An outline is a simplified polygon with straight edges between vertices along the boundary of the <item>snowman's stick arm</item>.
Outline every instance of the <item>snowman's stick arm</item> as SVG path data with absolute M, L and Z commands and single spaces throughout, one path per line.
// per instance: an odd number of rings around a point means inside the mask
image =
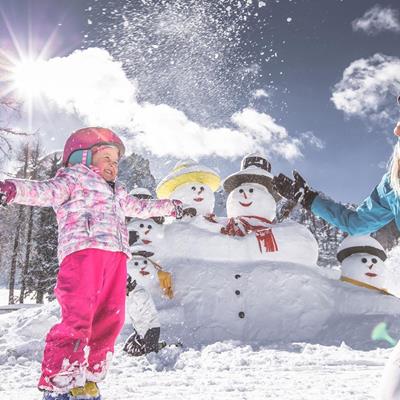
M 161 271 L 163 270 L 162 266 L 150 258 L 149 257 L 147 258 L 155 268 L 157 271 Z

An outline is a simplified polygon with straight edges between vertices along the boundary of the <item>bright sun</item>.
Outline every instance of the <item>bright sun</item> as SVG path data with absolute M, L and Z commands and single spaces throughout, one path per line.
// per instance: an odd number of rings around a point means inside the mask
M 39 96 L 40 96 L 42 88 L 43 82 L 43 71 L 44 61 L 40 59 L 27 59 L 22 61 L 15 64 L 11 72 L 11 84 L 13 88 L 17 93 L 21 97 L 26 100 L 30 100 Z

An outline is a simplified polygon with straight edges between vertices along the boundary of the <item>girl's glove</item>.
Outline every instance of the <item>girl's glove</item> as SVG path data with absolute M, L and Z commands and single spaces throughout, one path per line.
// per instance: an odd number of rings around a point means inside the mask
M 0 204 L 1 206 L 5 206 L 14 200 L 14 199 L 16 195 L 16 188 L 15 184 L 10 181 L 3 181 L 5 182 L 0 181 Z
M 195 217 L 197 214 L 197 210 L 193 207 L 187 207 L 189 208 L 184 208 L 183 211 L 183 216 Z
M 180 200 L 172 200 L 173 203 L 175 208 L 175 212 L 174 215 L 177 220 L 181 219 L 185 216 L 189 216 L 192 217 L 196 216 L 197 212 L 197 210 L 196 209 L 192 207 L 188 207 L 184 208 L 184 206 Z
M 294 180 L 291 179 L 283 174 L 279 174 L 279 176 L 273 178 L 273 185 L 275 190 L 283 197 L 287 199 L 296 203 L 300 203 L 305 209 L 310 209 L 313 201 L 318 194 L 318 193 L 311 190 L 303 178 L 298 172 L 294 170 L 293 173 Z

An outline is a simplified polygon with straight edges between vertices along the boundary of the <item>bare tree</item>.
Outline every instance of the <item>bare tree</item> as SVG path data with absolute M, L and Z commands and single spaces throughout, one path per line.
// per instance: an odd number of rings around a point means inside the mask
M 10 97 L 2 97 L 0 100 L 0 153 L 3 157 L 1 158 L 9 158 L 10 154 L 12 150 L 12 142 L 11 137 L 17 137 L 30 136 L 30 134 L 19 130 L 12 127 L 12 122 L 16 119 L 20 118 L 21 103 Z

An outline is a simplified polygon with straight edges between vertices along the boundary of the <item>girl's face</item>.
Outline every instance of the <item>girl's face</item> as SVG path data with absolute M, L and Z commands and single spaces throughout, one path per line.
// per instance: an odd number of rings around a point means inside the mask
M 400 121 L 399 121 L 396 126 L 394 130 L 394 134 L 397 136 L 400 136 Z
M 99 169 L 100 175 L 107 181 L 114 181 L 118 173 L 118 169 L 119 153 L 118 149 L 115 147 L 105 147 L 100 149 L 94 153 L 92 159 L 92 165 Z

